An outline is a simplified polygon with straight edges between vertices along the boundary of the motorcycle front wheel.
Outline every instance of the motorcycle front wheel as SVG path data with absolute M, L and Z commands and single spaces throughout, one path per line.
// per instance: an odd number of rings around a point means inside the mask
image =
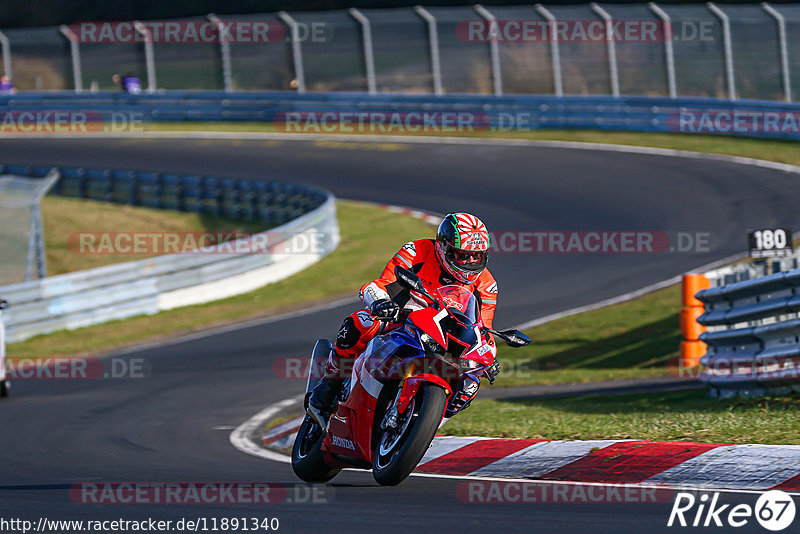
M 373 457 L 373 476 L 380 485 L 396 485 L 403 481 L 419 463 L 433 439 L 444 412 L 447 395 L 441 387 L 427 383 L 422 385 L 401 416 L 395 429 L 385 429 L 380 438 Z
M 324 433 L 310 417 L 306 416 L 297 434 L 292 451 L 292 467 L 296 475 L 302 480 L 309 483 L 323 483 L 332 479 L 342 469 L 329 467 L 325 462 L 320 449 L 324 438 Z

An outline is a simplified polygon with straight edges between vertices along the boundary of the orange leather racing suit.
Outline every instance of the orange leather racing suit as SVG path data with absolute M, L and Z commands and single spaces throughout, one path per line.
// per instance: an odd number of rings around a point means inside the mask
M 366 284 L 361 288 L 359 296 L 367 307 L 377 300 L 392 298 L 399 294 L 402 290 L 395 277 L 395 267 L 399 265 L 416 273 L 421 280 L 427 291 L 431 292 L 445 285 L 458 285 L 467 288 L 473 292 L 480 307 L 483 324 L 491 329 L 497 304 L 498 290 L 497 283 L 488 269 L 484 269 L 476 281 L 471 284 L 463 284 L 453 279 L 441 267 L 435 252 L 435 239 L 422 239 L 406 243 L 389 261 L 379 278 Z M 361 354 L 371 340 L 391 326 L 374 318 L 368 309 L 360 309 L 347 317 L 342 324 L 336 339 L 335 348 L 336 355 L 342 358 L 354 358 Z M 413 297 L 402 307 L 412 310 L 424 307 L 423 303 L 415 301 Z M 492 335 L 488 333 L 487 338 L 492 347 L 492 354 L 496 357 L 496 346 Z M 338 368 L 338 362 L 329 362 Z

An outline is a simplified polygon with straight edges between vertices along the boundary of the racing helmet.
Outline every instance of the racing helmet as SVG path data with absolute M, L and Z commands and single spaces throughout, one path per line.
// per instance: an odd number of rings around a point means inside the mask
M 465 284 L 470 284 L 476 281 L 487 265 L 490 242 L 488 232 L 483 222 L 472 214 L 460 212 L 447 214 L 438 227 L 435 246 L 436 255 L 441 267 L 458 282 Z

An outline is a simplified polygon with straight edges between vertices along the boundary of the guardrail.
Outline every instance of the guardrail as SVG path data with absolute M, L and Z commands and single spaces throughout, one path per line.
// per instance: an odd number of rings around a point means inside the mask
M 0 114 L 13 118 L 0 124 L 2 133 L 13 133 L 22 127 L 15 121 L 23 113 L 63 111 L 84 113 L 90 129 L 93 122 L 104 131 L 125 131 L 131 129 L 130 119 L 145 121 L 251 121 L 273 123 L 279 131 L 321 133 L 332 131 L 360 133 L 429 133 L 448 129 L 440 114 L 449 112 L 451 122 L 460 113 L 467 125 L 450 122 L 450 131 L 486 130 L 582 129 L 713 134 L 786 139 L 800 139 L 800 104 L 759 100 L 695 98 L 523 95 L 420 95 L 398 94 L 269 92 L 173 91 L 160 93 L 133 95 L 121 92 L 105 92 L 77 94 L 69 92 L 27 93 L 0 97 Z M 287 113 L 300 112 L 301 121 L 287 121 Z M 320 124 L 324 112 L 331 112 L 330 124 Z M 314 123 L 305 122 L 308 113 L 316 114 Z M 426 126 L 425 113 L 433 120 Z M 123 124 L 115 125 L 115 117 L 122 119 Z M 383 125 L 374 124 L 375 117 L 383 121 Z M 392 127 L 390 119 L 399 121 Z
M 7 342 L 17 342 L 39 334 L 69 329 L 206 302 L 250 291 L 304 269 L 334 249 L 339 241 L 335 202 L 331 194 L 315 188 L 286 184 L 104 169 L 61 168 L 62 178 L 56 190 L 57 194 L 154 207 L 180 209 L 230 217 L 284 223 L 267 231 L 230 242 L 217 244 L 188 253 L 173 254 L 108 266 L 0 287 L 0 295 L 10 302 L 3 314 Z M 39 177 L 45 168 L 5 166 L 0 173 Z
M 704 304 L 705 312 L 696 321 L 709 329 L 699 337 L 708 345 L 708 351 L 700 362 L 706 368 L 701 377 L 713 394 L 721 396 L 743 395 L 747 396 L 800 391 L 800 307 L 800 268 L 699 291 L 696 296 Z

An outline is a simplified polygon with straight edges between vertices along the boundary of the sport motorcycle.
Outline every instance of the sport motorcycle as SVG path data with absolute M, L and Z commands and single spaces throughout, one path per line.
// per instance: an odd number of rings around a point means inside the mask
M 493 350 L 485 334 L 490 333 L 512 347 L 523 347 L 532 340 L 518 330 L 497 331 L 483 325 L 477 299 L 472 292 L 458 285 L 447 285 L 428 292 L 417 275 L 411 271 L 398 266 L 394 272 L 403 291 L 393 299 L 402 306 L 411 299 L 418 304 L 411 312 L 405 308 L 385 333 L 372 339 L 363 353 L 352 362 L 352 370 L 345 382 L 327 426 L 323 429 L 311 416 L 306 416 L 297 433 L 292 452 L 292 467 L 297 476 L 306 482 L 319 483 L 330 481 L 343 467 L 371 470 L 376 481 L 382 485 L 398 485 L 415 469 L 429 447 L 437 430 L 450 418 L 468 407 L 478 393 L 481 378 L 493 379 L 490 369 L 494 363 Z M 304 403 L 324 374 L 325 365 L 333 346 L 329 340 L 319 339 L 313 349 Z

